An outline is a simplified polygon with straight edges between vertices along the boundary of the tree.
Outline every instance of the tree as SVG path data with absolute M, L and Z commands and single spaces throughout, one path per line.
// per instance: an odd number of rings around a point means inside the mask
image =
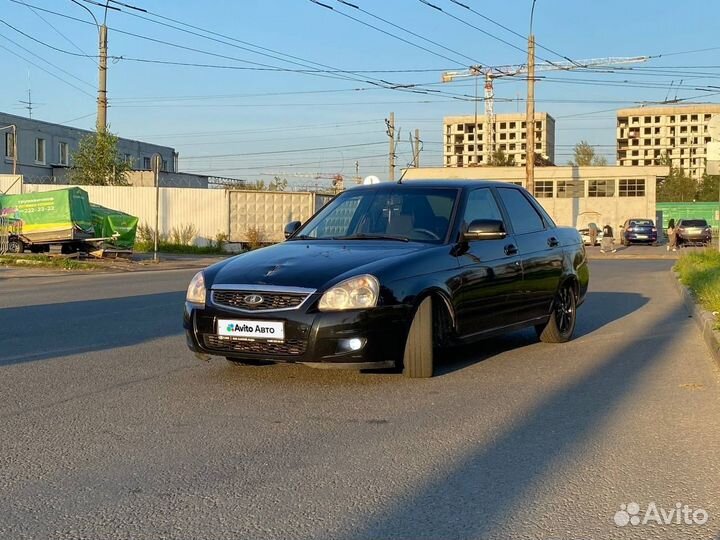
M 254 182 L 250 183 L 246 183 L 243 187 L 243 189 L 249 190 L 253 190 L 262 191 L 266 189 L 264 180 L 257 180 Z
M 696 197 L 696 201 L 709 202 L 718 202 L 720 195 L 720 176 L 716 175 L 708 175 L 706 172 L 703 176 L 698 186 Z
M 268 188 L 269 191 L 285 191 L 288 185 L 287 179 L 282 178 L 275 176 L 271 182 Z
M 574 148 L 574 159 L 568 162 L 568 165 L 575 166 L 607 166 L 607 159 L 604 157 L 596 154 L 595 150 L 587 141 L 583 140 L 581 142 L 576 144 Z
M 690 202 L 696 199 L 698 186 L 695 180 L 685 175 L 684 171 L 679 168 L 671 167 L 669 175 L 663 179 L 658 181 L 656 198 L 657 202 Z
M 512 156 L 506 156 L 502 149 L 497 149 L 499 150 L 494 151 L 489 161 L 489 166 L 496 166 L 500 167 L 509 166 L 514 166 L 514 160 Z
M 71 183 L 83 185 L 128 185 L 127 173 L 131 170 L 131 164 L 118 153 L 117 145 L 118 137 L 108 132 L 101 132 L 87 135 L 80 140 L 78 150 L 72 153 L 72 159 L 73 165 L 69 173 Z

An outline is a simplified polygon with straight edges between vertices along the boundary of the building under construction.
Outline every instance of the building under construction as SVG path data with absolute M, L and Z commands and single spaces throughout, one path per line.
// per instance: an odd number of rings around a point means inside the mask
M 526 116 L 522 113 L 515 114 L 499 114 L 494 116 L 495 121 L 492 126 L 486 125 L 487 119 L 485 115 L 473 116 L 448 116 L 443 119 L 444 167 L 463 167 L 493 164 L 492 157 L 495 152 L 502 151 L 506 158 L 511 159 L 514 165 L 521 166 L 525 164 L 526 139 Z M 536 112 L 534 116 L 535 120 L 535 152 L 551 164 L 555 163 L 555 120 L 546 112 Z

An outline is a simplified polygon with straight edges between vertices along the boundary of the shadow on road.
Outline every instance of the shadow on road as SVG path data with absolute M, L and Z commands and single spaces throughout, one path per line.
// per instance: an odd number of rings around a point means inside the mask
M 541 482 L 549 471 L 593 435 L 593 430 L 607 420 L 641 381 L 646 372 L 651 368 L 675 335 L 668 330 L 649 340 L 640 336 L 609 355 L 577 380 L 550 394 L 516 424 L 498 427 L 502 430 L 494 441 L 484 445 L 477 445 L 445 470 L 427 479 L 425 484 L 397 499 L 397 503 L 367 519 L 364 526 L 346 534 L 350 538 L 503 538 L 503 528 L 514 523 L 518 509 L 532 507 L 532 501 L 523 501 L 529 489 Z M 665 328 L 684 314 L 684 309 L 679 303 L 676 308 L 658 318 L 644 322 L 644 328 Z M 624 299 L 619 294 L 610 312 L 619 316 L 643 305 L 640 299 Z M 608 508 L 608 516 L 598 516 L 597 523 L 587 524 L 597 530 L 606 524 L 610 533 L 613 508 Z M 591 301 L 601 303 L 609 298 L 599 293 Z
M 575 338 L 588 335 L 601 329 L 611 323 L 632 314 L 647 304 L 650 299 L 638 293 L 614 292 L 589 292 L 584 303 L 578 310 L 578 318 L 575 334 Z M 435 371 L 436 376 L 448 374 L 485 360 L 503 352 L 509 351 L 536 343 L 538 339 L 533 329 L 530 329 L 490 338 L 471 344 L 454 347 L 446 352 L 442 353 Z
M 151 340 L 182 333 L 182 308 L 184 300 L 184 292 L 163 293 L 117 298 L 28 306 L 0 309 L 0 366 L 134 345 Z

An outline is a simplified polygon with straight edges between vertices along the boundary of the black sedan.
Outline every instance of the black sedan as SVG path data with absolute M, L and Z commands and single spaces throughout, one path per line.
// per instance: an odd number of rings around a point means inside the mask
M 520 187 L 504 183 L 472 181 L 411 181 L 360 186 L 342 192 L 305 224 L 289 223 L 285 242 L 229 258 L 196 274 L 188 288 L 183 320 L 189 346 L 198 356 L 219 355 L 238 362 L 294 362 L 312 366 L 356 369 L 401 367 L 408 377 L 430 377 L 433 372 L 433 354 L 438 348 L 532 326 L 544 342 L 564 342 L 570 340 L 576 324 L 576 311 L 588 289 L 589 273 L 582 239 L 575 229 L 556 226 L 536 200 Z

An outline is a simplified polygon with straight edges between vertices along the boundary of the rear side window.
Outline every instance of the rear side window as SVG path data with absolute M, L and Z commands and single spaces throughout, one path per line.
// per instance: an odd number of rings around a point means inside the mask
M 516 234 L 523 234 L 541 231 L 545 229 L 544 223 L 542 218 L 535 208 L 519 189 L 497 188 L 500 196 L 509 214 L 513 229 Z

